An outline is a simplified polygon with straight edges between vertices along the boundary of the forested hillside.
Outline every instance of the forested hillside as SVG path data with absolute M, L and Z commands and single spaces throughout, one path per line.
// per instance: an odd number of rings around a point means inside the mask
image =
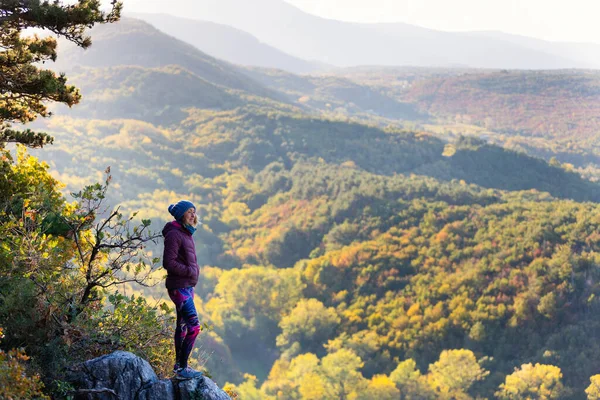
M 185 197 L 195 203 L 203 223 L 195 234 L 199 263 L 204 265 L 196 303 L 204 324 L 193 362 L 245 399 L 522 399 L 583 399 L 600 394 L 599 300 L 600 286 L 599 186 L 566 167 L 463 135 L 450 142 L 425 132 L 405 130 L 382 121 L 443 117 L 440 104 L 450 107 L 456 103 L 425 94 L 432 83 L 461 80 L 481 89 L 484 81 L 452 72 L 410 70 L 409 84 L 384 94 L 381 83 L 363 82 L 347 70 L 344 78 L 302 77 L 271 71 L 248 71 L 213 58 L 140 22 L 129 20 L 94 31 L 94 46 L 84 54 L 72 49 L 65 53 L 70 79 L 81 88 L 83 99 L 73 110 L 55 106 L 55 115 L 28 125 L 53 135 L 54 143 L 35 150 L 9 146 L 2 152 L 2 201 L 0 255 L 5 275 L 0 281 L 1 351 L 23 346 L 32 359 L 29 371 L 37 371 L 52 394 L 69 392 L 61 374 L 68 363 L 118 348 L 142 354 L 164 375 L 172 366 L 170 303 L 165 301 L 160 238 L 153 235 L 169 218 L 167 206 Z M 517 72 L 492 74 L 486 90 L 528 93 Z M 565 91 L 593 93 L 594 85 L 582 78 L 579 90 L 564 82 Z M 525 79 L 527 85 L 546 85 L 543 73 L 540 81 Z M 344 112 L 326 110 L 353 101 Z M 377 117 L 377 103 L 389 108 Z M 356 123 L 351 116 L 358 115 L 368 124 Z M 302 96 L 317 96 L 323 100 L 301 100 Z
M 409 103 L 400 101 L 379 90 L 370 87 L 336 75 L 314 76 L 309 75 L 299 76 L 281 70 L 254 68 L 245 68 L 245 74 L 271 88 L 286 94 L 290 100 L 301 106 L 309 108 L 312 112 L 321 113 L 327 116 L 345 116 L 364 117 L 368 115 L 373 116 L 380 116 L 400 120 L 412 120 L 426 118 L 427 114 L 419 113 L 415 106 Z
M 432 133 L 438 136 L 449 138 L 462 134 L 474 135 L 505 147 L 549 160 L 554 157 L 562 163 L 568 163 L 587 177 L 598 180 L 600 176 L 597 144 L 598 120 L 598 72 L 592 70 L 529 71 L 499 70 L 386 68 L 364 67 L 337 70 L 333 76 L 347 79 L 358 85 L 364 86 L 405 106 L 413 107 L 416 113 L 414 117 L 401 120 L 385 113 L 385 109 L 374 108 L 367 113 L 373 121 L 386 124 L 397 124 Z M 347 114 L 354 109 L 349 108 L 344 110 Z M 360 118 L 366 118 L 364 110 Z
M 94 46 L 84 50 L 67 42 L 62 42 L 61 54 L 54 66 L 56 70 L 69 72 L 78 67 L 86 66 L 95 68 L 128 65 L 138 65 L 150 68 L 157 68 L 172 65 L 177 65 L 212 84 L 263 96 L 268 97 L 275 94 L 247 77 L 227 62 L 215 58 L 198 50 L 192 46 L 166 35 L 147 23 L 136 19 L 125 18 L 118 23 L 108 26 L 98 26 L 89 31 L 94 38 Z

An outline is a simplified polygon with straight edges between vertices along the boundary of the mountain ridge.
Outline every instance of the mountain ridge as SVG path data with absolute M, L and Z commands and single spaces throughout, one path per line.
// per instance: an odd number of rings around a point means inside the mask
M 231 26 L 253 35 L 261 41 L 296 57 L 323 62 L 336 66 L 352 66 L 368 64 L 391 65 L 447 66 L 461 66 L 484 68 L 532 69 L 582 67 L 590 66 L 564 56 L 558 56 L 541 50 L 496 39 L 475 35 L 451 32 L 443 32 L 402 23 L 370 24 L 338 21 L 311 15 L 288 3 L 277 0 L 262 1 L 249 4 L 235 0 L 204 0 L 196 2 L 179 1 L 179 10 L 186 10 L 186 18 L 196 10 L 202 19 Z
M 184 41 L 213 56 L 235 64 L 280 69 L 295 73 L 306 73 L 318 71 L 328 67 L 318 62 L 311 62 L 292 56 L 261 41 L 249 33 L 230 26 L 209 21 L 204 21 L 177 17 L 163 13 L 158 14 L 140 13 L 128 13 L 127 16 L 146 21 L 165 33 Z
M 111 26 L 97 26 L 89 32 L 94 38 L 94 45 L 85 51 L 67 42 L 60 42 L 58 61 L 51 67 L 56 70 L 69 72 L 78 66 L 98 68 L 125 65 L 137 65 L 149 68 L 163 67 L 169 65 L 177 64 L 204 79 L 214 85 L 242 91 L 268 98 L 284 101 L 282 97 L 261 85 L 239 71 L 237 67 L 227 62 L 211 56 L 191 45 L 166 34 L 144 21 L 128 18 L 124 18 Z M 110 53 L 110 57 L 104 56 Z

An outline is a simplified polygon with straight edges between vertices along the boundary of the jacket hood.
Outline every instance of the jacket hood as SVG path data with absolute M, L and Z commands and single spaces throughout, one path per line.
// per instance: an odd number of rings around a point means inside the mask
M 166 224 L 163 229 L 162 232 L 163 237 L 167 235 L 168 232 L 175 230 L 182 230 L 182 226 L 179 222 L 175 221 L 171 221 Z

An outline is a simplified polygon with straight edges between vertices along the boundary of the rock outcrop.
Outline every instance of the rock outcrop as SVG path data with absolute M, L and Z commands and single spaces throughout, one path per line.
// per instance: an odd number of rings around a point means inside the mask
M 123 351 L 117 351 L 113 353 L 76 365 L 72 368 L 68 379 L 77 388 L 76 399 L 95 400 L 229 400 L 231 398 L 209 378 L 203 377 L 183 381 L 169 380 L 159 380 L 149 363 L 131 353 Z

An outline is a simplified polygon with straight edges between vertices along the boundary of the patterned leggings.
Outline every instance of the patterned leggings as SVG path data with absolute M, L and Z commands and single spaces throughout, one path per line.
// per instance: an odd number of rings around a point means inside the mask
M 200 330 L 200 325 L 193 299 L 194 295 L 194 287 L 190 287 L 179 289 L 168 289 L 169 296 L 176 306 L 177 324 L 174 337 L 176 353 L 176 362 L 180 368 L 187 368 L 188 359 Z

